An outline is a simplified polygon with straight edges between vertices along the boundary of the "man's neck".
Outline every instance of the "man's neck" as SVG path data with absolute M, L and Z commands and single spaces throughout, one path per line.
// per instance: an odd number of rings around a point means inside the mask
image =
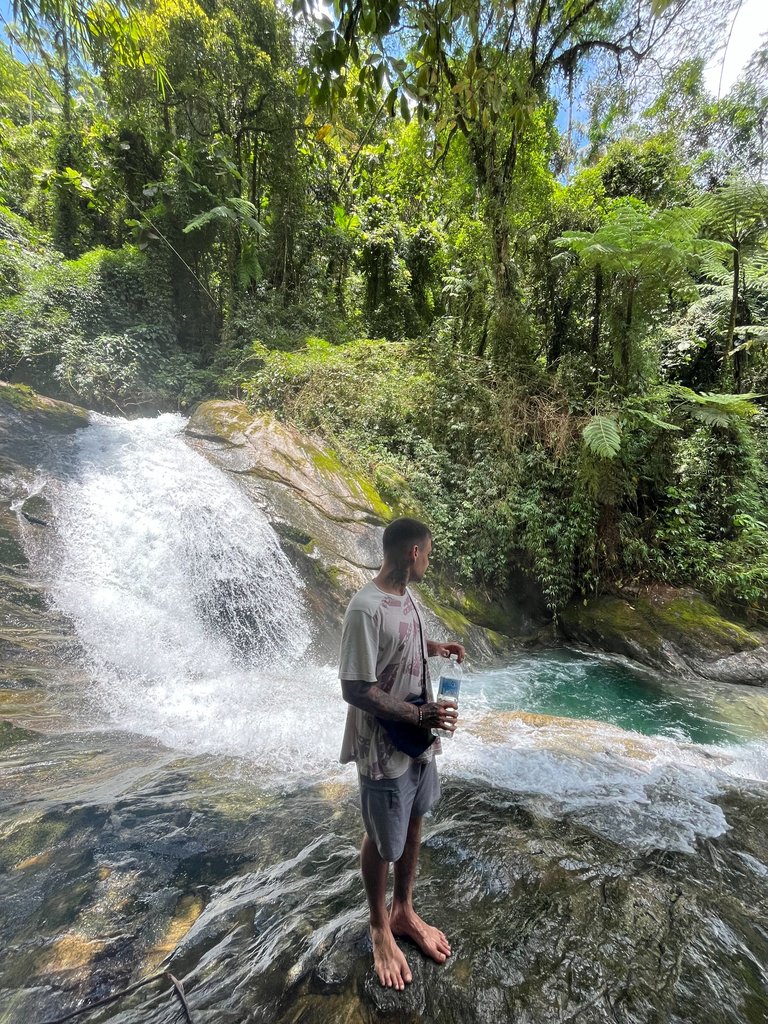
M 380 589 L 388 593 L 398 596 L 404 596 L 410 575 L 408 567 L 402 568 L 390 565 L 385 562 L 382 566 L 378 574 L 373 581 Z

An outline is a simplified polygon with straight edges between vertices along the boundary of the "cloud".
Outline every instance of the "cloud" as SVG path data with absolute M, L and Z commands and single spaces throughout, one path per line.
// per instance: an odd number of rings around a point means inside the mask
M 765 0 L 744 0 L 736 16 L 728 44 L 713 59 L 705 70 L 704 78 L 707 89 L 716 96 L 726 94 L 735 82 L 744 67 L 760 44 L 762 36 L 768 32 L 768 5 Z

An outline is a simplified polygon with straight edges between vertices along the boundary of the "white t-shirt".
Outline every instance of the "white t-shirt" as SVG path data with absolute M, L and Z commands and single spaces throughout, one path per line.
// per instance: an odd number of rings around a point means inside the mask
M 420 629 L 417 609 L 409 591 L 402 597 L 384 592 L 371 580 L 352 598 L 345 614 L 342 631 L 339 675 L 342 680 L 356 680 L 375 683 L 384 691 L 403 700 L 411 694 L 420 694 L 422 687 L 422 660 L 427 658 L 426 637 L 422 625 L 423 655 L 420 646 Z M 407 770 L 413 759 L 397 749 L 373 716 L 349 705 L 340 758 L 342 763 L 355 761 L 360 773 L 374 779 L 397 778 Z M 440 750 L 437 739 L 417 760 L 427 762 Z M 426 671 L 427 701 L 434 701 L 428 665 Z

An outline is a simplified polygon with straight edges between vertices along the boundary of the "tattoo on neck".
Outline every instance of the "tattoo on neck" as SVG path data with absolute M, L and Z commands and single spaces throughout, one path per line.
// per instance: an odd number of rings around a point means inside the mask
M 395 567 L 386 574 L 385 580 L 388 585 L 394 587 L 406 587 L 408 580 L 409 573 L 407 564 L 403 564 Z

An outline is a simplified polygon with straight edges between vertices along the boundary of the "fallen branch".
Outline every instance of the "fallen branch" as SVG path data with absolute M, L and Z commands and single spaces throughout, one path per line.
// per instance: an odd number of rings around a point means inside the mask
M 98 1008 L 116 1001 L 157 980 L 166 979 L 170 981 L 175 994 L 181 1002 L 188 1024 L 193 1024 L 191 1014 L 182 983 L 172 974 L 168 971 L 164 971 L 136 983 L 120 991 L 60 1017 L 42 1022 L 40 1024 L 61 1024 Z

